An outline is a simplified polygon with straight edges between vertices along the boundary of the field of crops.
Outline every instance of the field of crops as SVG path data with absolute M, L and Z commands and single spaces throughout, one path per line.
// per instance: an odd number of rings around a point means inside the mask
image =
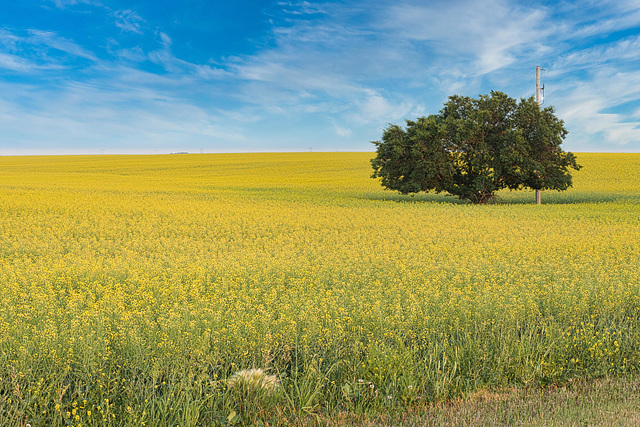
M 314 422 L 344 412 L 360 414 L 400 411 L 480 388 L 508 385 L 536 386 L 579 378 L 640 371 L 640 154 L 577 154 L 583 169 L 574 174 L 574 188 L 562 193 L 543 192 L 543 206 L 535 206 L 533 192 L 501 192 L 501 204 L 470 205 L 442 195 L 402 196 L 382 189 L 370 176 L 372 153 L 301 153 L 293 154 L 204 154 L 145 156 L 0 157 L 0 426 L 226 425 L 260 423 Z M 265 370 L 244 380 L 233 373 L 253 368 Z

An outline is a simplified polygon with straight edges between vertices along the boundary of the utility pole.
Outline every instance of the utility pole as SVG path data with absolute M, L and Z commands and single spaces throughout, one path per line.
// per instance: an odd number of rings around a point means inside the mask
M 541 70 L 540 66 L 536 66 L 536 100 L 538 104 L 539 108 L 541 108 L 542 101 L 541 97 L 540 74 Z M 535 190 L 535 194 L 536 204 L 540 205 L 541 203 L 541 190 Z

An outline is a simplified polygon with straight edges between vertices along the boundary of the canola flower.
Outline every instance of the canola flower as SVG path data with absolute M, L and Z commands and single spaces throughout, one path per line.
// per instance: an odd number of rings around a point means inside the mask
M 543 206 L 533 205 L 533 192 L 501 192 L 502 204 L 475 207 L 441 195 L 402 196 L 384 190 L 370 177 L 370 152 L 165 156 L 100 156 L 0 157 L 0 409 L 0 425 L 212 425 L 228 414 L 229 380 L 244 366 L 264 366 L 268 359 L 282 378 L 281 388 L 294 403 L 280 402 L 284 415 L 299 401 L 316 410 L 382 411 L 451 396 L 483 386 L 545 384 L 612 373 L 639 371 L 640 305 L 640 156 L 635 154 L 578 154 L 583 170 L 574 173 L 574 188 L 564 193 L 543 192 Z

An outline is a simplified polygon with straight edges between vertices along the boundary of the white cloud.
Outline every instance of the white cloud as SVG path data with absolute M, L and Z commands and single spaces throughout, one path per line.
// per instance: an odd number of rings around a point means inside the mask
M 219 79 L 223 77 L 231 77 L 229 72 L 221 68 L 218 68 L 207 65 L 194 65 L 195 74 L 199 78 L 207 80 L 215 79 Z
M 308 15 L 312 14 L 325 13 L 325 9 L 320 5 L 315 5 L 305 1 L 300 2 L 278 2 L 278 5 L 283 7 L 283 12 L 288 14 L 295 15 Z
M 121 10 L 113 12 L 112 15 L 116 18 L 115 25 L 123 31 L 142 34 L 141 25 L 144 21 L 137 13 L 131 10 L 127 9 L 128 10 Z
M 539 40 L 550 32 L 544 24 L 546 14 L 543 8 L 522 8 L 513 3 L 500 0 L 494 0 L 479 2 L 471 0 L 461 1 L 420 3 L 420 2 L 402 2 L 393 5 L 378 18 L 381 26 L 394 33 L 399 37 L 420 42 L 424 48 L 437 53 L 438 57 L 453 57 L 457 63 L 470 62 L 467 74 L 486 74 L 498 69 L 511 65 L 522 50 L 544 49 Z
M 136 46 L 131 48 L 115 49 L 112 51 L 120 60 L 136 62 L 142 62 L 148 59 L 147 55 L 140 46 Z
M 108 59 L 72 40 L 54 32 L 0 30 L 0 67 L 11 72 L 44 76 L 43 70 L 74 68 L 77 83 L 60 87 L 60 93 L 29 93 L 29 98 L 43 110 L 23 108 L 18 98 L 4 103 L 6 118 L 11 108 L 26 115 L 45 128 L 59 132 L 63 126 L 76 126 L 78 138 L 91 138 L 90 129 L 95 126 L 99 135 L 111 135 L 115 140 L 128 132 L 143 138 L 176 139 L 180 136 L 243 139 L 248 128 L 298 121 L 298 126 L 324 130 L 327 138 L 338 136 L 341 143 L 377 132 L 385 124 L 439 110 L 447 96 L 456 93 L 474 96 L 496 88 L 516 95 L 533 93 L 533 70 L 536 64 L 547 68 L 547 97 L 567 123 L 572 141 L 600 139 L 612 147 L 630 147 L 638 137 L 638 115 L 619 106 L 640 99 L 640 80 L 635 73 L 640 56 L 640 37 L 635 35 L 616 41 L 612 33 L 640 26 L 640 6 L 635 0 L 568 2 L 544 5 L 506 0 L 443 0 L 351 1 L 329 2 L 279 1 L 278 12 L 268 15 L 272 23 L 267 44 L 255 44 L 256 52 L 199 62 L 177 52 L 189 52 L 167 31 L 150 32 L 145 19 L 132 9 L 115 10 L 93 0 L 54 0 L 60 9 L 82 3 L 97 6 L 113 31 L 106 40 Z M 156 74 L 138 70 L 148 60 L 165 69 Z M 152 130 L 133 129 L 135 120 Z M 46 118 L 60 115 L 59 125 Z M 85 95 L 96 102 L 80 101 Z
M 9 70 L 24 73 L 30 73 L 35 71 L 51 69 L 60 69 L 64 67 L 55 65 L 44 65 L 38 64 L 19 56 L 0 52 L 0 67 Z
M 557 107 L 559 115 L 563 118 L 570 133 L 568 140 L 579 149 L 583 143 L 593 146 L 593 138 L 599 138 L 596 143 L 610 150 L 634 148 L 640 150 L 640 131 L 637 119 L 632 111 L 626 112 L 608 112 L 612 109 L 628 102 L 640 99 L 640 72 L 631 72 L 621 73 L 606 68 L 596 73 L 590 81 L 579 82 L 565 89 L 560 89 L 558 94 L 553 96 L 558 100 Z
M 18 35 L 5 30 L 0 32 L 0 68 L 25 73 L 33 73 L 48 70 L 62 70 L 69 67 L 63 54 L 96 62 L 98 58 L 91 52 L 69 39 L 62 37 L 51 31 L 31 30 L 26 31 L 26 35 Z
M 164 47 L 170 47 L 172 43 L 172 39 L 167 34 L 163 32 L 159 32 L 159 34 L 158 34 L 161 40 Z
M 158 35 L 162 46 L 161 48 L 148 53 L 148 57 L 151 61 L 164 67 L 168 71 L 177 75 L 192 71 L 198 68 L 196 65 L 180 59 L 178 58 L 172 53 L 171 48 L 172 40 L 165 32 L 159 32 Z
M 361 100 L 359 101 L 360 109 L 359 119 L 362 121 L 371 121 L 378 122 L 393 119 L 403 115 L 410 110 L 412 106 L 408 104 L 393 105 L 378 92 L 370 89 L 365 89 Z
M 7 49 L 15 49 L 17 45 L 21 41 L 19 37 L 6 30 L 0 28 L 0 44 L 4 46 Z
M 97 60 L 96 56 L 88 50 L 82 47 L 73 41 L 60 36 L 54 32 L 50 31 L 34 30 L 29 30 L 30 36 L 27 41 L 35 45 L 43 45 L 75 56 L 80 57 L 94 61 Z
M 53 2 L 57 7 L 62 9 L 67 7 L 76 5 L 80 4 L 97 5 L 102 5 L 102 3 L 98 0 L 52 0 Z
M 351 129 L 341 127 L 337 125 L 334 125 L 334 130 L 337 135 L 343 137 L 351 137 L 353 132 L 352 131 Z
M 574 3 L 574 9 L 567 14 L 568 21 L 567 25 L 559 27 L 565 29 L 559 35 L 566 39 L 583 39 L 597 35 L 606 34 L 614 32 L 637 27 L 640 23 L 640 5 L 635 0 L 627 1 L 606 0 L 602 1 L 589 1 L 584 4 L 578 3 Z
M 218 145 L 242 142 L 246 139 L 241 129 L 228 124 L 226 120 L 188 102 L 154 89 L 122 85 L 123 80 L 115 78 L 122 83 L 106 87 L 100 84 L 69 83 L 54 91 L 35 91 L 29 86 L 0 84 L 0 91 L 6 95 L 0 102 L 0 133 L 4 135 L 3 143 L 16 147 L 37 146 L 45 141 L 49 147 L 59 149 L 82 142 L 80 149 L 93 150 L 105 148 L 112 152 L 119 150 L 125 152 L 133 147 L 147 146 L 167 150 L 171 147 L 198 146 L 212 147 Z M 28 107 L 19 102 L 26 96 L 35 107 Z
M 435 86 L 427 95 L 438 101 L 475 81 L 475 77 L 508 67 L 525 51 L 529 53 L 543 52 L 549 48 L 539 40 L 550 31 L 542 28 L 546 12 L 535 9 L 520 8 L 501 0 L 480 3 L 469 0 L 455 3 L 377 2 L 365 5 L 341 4 L 322 5 L 322 16 L 313 20 L 288 20 L 273 27 L 274 45 L 254 55 L 230 58 L 223 68 L 240 79 L 238 96 L 247 102 L 263 105 L 272 112 L 290 110 L 295 105 L 329 105 L 326 112 L 332 114 L 339 110 L 360 123 L 386 122 L 425 110 L 418 105 L 430 100 L 415 101 L 415 96 Z M 395 80 L 399 90 L 387 90 L 384 96 L 378 89 Z M 292 3 L 280 3 L 288 8 Z
M 634 36 L 606 44 L 570 52 L 564 55 L 560 55 L 550 68 L 550 76 L 556 76 L 582 69 L 592 69 L 596 66 L 611 62 L 627 62 L 640 59 L 640 36 Z

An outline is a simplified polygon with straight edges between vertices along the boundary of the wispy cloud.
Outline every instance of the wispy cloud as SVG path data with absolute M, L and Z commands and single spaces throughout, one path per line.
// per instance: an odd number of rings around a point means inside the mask
M 334 125 L 334 127 L 335 133 L 339 136 L 344 137 L 348 137 L 352 136 L 353 133 L 351 129 L 346 128 L 336 125 Z
M 312 4 L 306 1 L 294 2 L 289 1 L 287 2 L 278 2 L 278 5 L 282 7 L 282 12 L 293 15 L 311 15 L 321 13 L 325 13 L 324 5 Z
M 69 67 L 66 57 L 73 57 L 96 61 L 96 56 L 90 51 L 82 47 L 71 40 L 60 36 L 53 32 L 40 30 L 29 30 L 18 35 L 5 30 L 0 32 L 0 68 L 27 73 L 31 73 L 46 70 L 61 70 Z
M 66 126 L 77 139 L 123 141 L 129 135 L 145 141 L 234 141 L 239 144 L 272 144 L 303 139 L 306 146 L 322 147 L 321 141 L 336 138 L 336 145 L 369 150 L 368 141 L 378 138 L 383 126 L 439 110 L 448 95 L 456 93 L 473 96 L 496 89 L 518 96 L 530 96 L 534 90 L 533 72 L 536 64 L 546 68 L 547 101 L 555 106 L 571 132 L 568 141 L 574 149 L 588 146 L 585 141 L 604 150 L 637 147 L 639 116 L 624 105 L 640 105 L 640 80 L 635 72 L 640 64 L 640 38 L 631 30 L 640 26 L 640 6 L 635 0 L 569 1 L 556 4 L 503 0 L 370 1 L 340 0 L 319 2 L 285 1 L 270 4 L 263 18 L 271 26 L 249 49 L 223 55 L 212 50 L 208 57 L 184 38 L 192 23 L 175 20 L 154 21 L 139 8 L 116 9 L 94 0 L 52 0 L 58 14 L 90 11 L 106 24 L 99 35 L 73 37 L 73 32 L 42 28 L 0 29 L 0 70 L 21 78 L 31 78 L 33 86 L 3 84 L 3 117 L 8 118 L 0 127 L 9 134 L 37 139 L 35 129 L 22 128 L 29 120 L 57 135 Z M 199 38 L 209 23 L 198 22 Z M 52 82 L 52 70 L 66 78 Z
M 129 9 L 125 10 L 121 10 L 115 11 L 111 14 L 115 19 L 115 25 L 123 31 L 135 33 L 142 34 L 141 25 L 144 21 L 136 12 Z
M 52 0 L 53 3 L 59 8 L 66 8 L 70 6 L 74 6 L 79 4 L 98 5 L 102 5 L 102 2 L 98 0 Z
M 541 42 L 550 31 L 544 24 L 547 15 L 544 8 L 528 8 L 512 2 L 493 0 L 480 2 L 467 0 L 466 1 L 436 2 L 427 3 L 404 1 L 392 5 L 378 18 L 382 27 L 386 29 L 395 37 L 420 42 L 422 48 L 431 53 L 440 64 L 444 61 L 455 62 L 466 67 L 465 75 L 486 74 L 513 64 L 523 51 L 545 50 L 545 45 Z
M 569 52 L 559 57 L 552 65 L 549 70 L 550 75 L 555 76 L 572 72 L 582 69 L 595 67 L 612 62 L 621 63 L 627 63 L 640 59 L 640 36 L 632 36 L 614 42 Z
M 355 122 L 366 123 L 386 123 L 390 121 L 401 120 L 407 116 L 416 114 L 420 107 L 412 102 L 404 102 L 392 103 L 379 92 L 371 89 L 365 89 L 356 101 L 359 108 L 350 115 Z
M 33 45 L 41 45 L 75 56 L 95 61 L 97 58 L 93 53 L 74 42 L 51 31 L 33 30 L 29 30 L 30 37 L 24 40 Z
M 147 146 L 164 151 L 189 149 L 194 150 L 201 146 L 213 149 L 222 142 L 223 146 L 244 141 L 242 130 L 228 125 L 217 116 L 184 100 L 172 96 L 161 90 L 124 85 L 122 78 L 120 85 L 106 87 L 101 84 L 83 84 L 71 82 L 54 91 L 36 92 L 27 86 L 0 85 L 5 97 L 0 103 L 0 114 L 3 118 L 0 124 L 0 132 L 4 135 L 3 144 L 19 141 L 24 149 L 48 140 L 50 149 L 63 149 L 69 140 L 84 141 L 80 148 L 85 152 L 95 152 L 96 147 L 104 148 L 110 152 L 127 152 L 142 142 Z M 28 96 L 35 107 L 30 108 L 19 101 Z M 64 139 L 57 139 L 54 135 L 64 135 Z
M 222 77 L 233 77 L 233 75 L 226 70 L 221 68 L 217 68 L 208 64 L 199 64 L 191 62 L 178 58 L 172 51 L 172 40 L 170 36 L 160 31 L 157 35 L 160 45 L 160 47 L 146 54 L 146 58 L 155 63 L 162 66 L 168 72 L 178 78 L 186 77 L 205 80 L 218 79 Z M 139 55 L 141 51 L 139 48 L 133 51 L 125 51 L 121 54 L 126 55 L 130 54 L 137 59 L 141 59 Z
M 595 36 L 603 35 L 638 27 L 640 23 L 640 6 L 636 0 L 623 0 L 619 1 L 613 0 L 591 1 L 570 3 L 571 6 L 563 10 L 564 14 L 559 16 L 564 22 L 555 24 L 557 28 L 557 35 L 563 39 L 572 40 L 583 40 Z
M 590 80 L 575 83 L 566 89 L 559 89 L 556 97 L 558 111 L 566 122 L 571 134 L 570 142 L 574 149 L 592 149 L 596 146 L 606 147 L 610 150 L 640 150 L 640 131 L 638 120 L 633 111 L 612 113 L 610 110 L 623 104 L 640 99 L 640 72 L 618 72 L 612 69 L 600 69 Z M 594 144 L 594 135 L 596 139 Z
M 0 67 L 5 69 L 22 73 L 31 73 L 36 71 L 58 69 L 65 68 L 61 66 L 53 64 L 39 64 L 19 56 L 0 52 Z

